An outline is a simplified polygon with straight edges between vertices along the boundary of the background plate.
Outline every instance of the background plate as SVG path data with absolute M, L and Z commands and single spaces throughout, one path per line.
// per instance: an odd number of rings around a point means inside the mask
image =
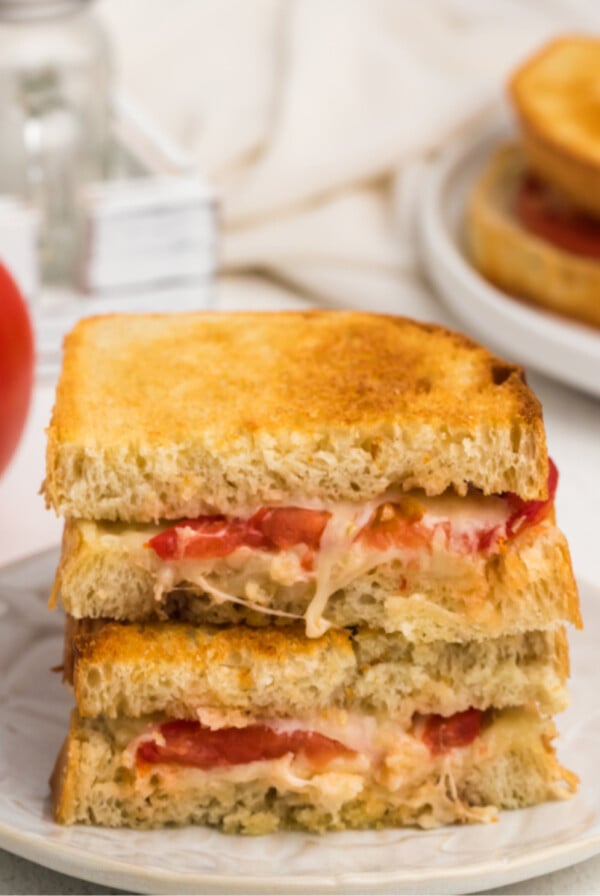
M 583 612 L 588 629 L 573 636 L 573 699 L 571 708 L 559 718 L 561 760 L 581 776 L 583 786 L 573 800 L 503 814 L 498 825 L 446 828 L 433 831 L 398 830 L 317 835 L 286 833 L 254 838 L 227 836 L 202 828 L 142 832 L 88 828 L 62 828 L 51 823 L 47 778 L 66 729 L 71 701 L 58 676 L 48 670 L 60 661 L 62 649 L 62 617 L 44 608 L 59 553 L 53 549 L 0 570 L 0 708 L 3 728 L 0 743 L 0 846 L 53 869 L 99 883 L 141 892 L 216 893 L 466 893 L 498 886 L 561 868 L 600 852 L 600 791 L 596 769 L 600 752 L 600 705 L 597 699 L 600 682 L 595 633 L 600 629 L 600 590 L 582 585 Z
M 477 142 L 467 140 L 444 155 L 432 168 L 427 179 L 420 207 L 419 231 L 421 254 L 426 271 L 439 296 L 457 316 L 468 332 L 485 342 L 507 358 L 532 367 L 554 378 L 600 397 L 600 331 L 525 303 L 501 291 L 487 282 L 470 264 L 464 252 L 463 223 L 466 200 L 474 182 L 487 161 L 495 146 L 515 137 L 509 126 L 498 123 Z

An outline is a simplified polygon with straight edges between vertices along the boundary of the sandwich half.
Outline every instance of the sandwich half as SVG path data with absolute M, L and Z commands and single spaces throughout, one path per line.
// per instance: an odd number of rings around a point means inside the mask
M 469 201 L 466 218 L 466 236 L 468 253 L 477 269 L 490 281 L 508 292 L 560 313 L 600 327 L 600 217 L 593 219 L 579 211 L 547 185 L 531 174 L 522 148 L 510 145 L 499 149 L 493 154 L 475 186 Z
M 600 151 L 598 139 L 597 86 L 600 75 L 600 39 L 589 35 L 568 35 L 551 41 L 521 65 L 511 78 L 509 92 L 521 125 L 524 151 L 531 169 L 546 181 L 556 186 L 573 205 L 600 219 Z
M 564 632 L 538 633 L 469 645 L 444 643 L 417 648 L 398 637 L 371 631 L 329 632 L 320 639 L 306 639 L 301 630 L 209 629 L 170 623 L 143 626 L 112 623 L 72 623 L 67 637 L 66 674 L 73 684 L 78 707 L 52 780 L 58 821 L 148 827 L 166 824 L 204 823 L 254 834 L 295 826 L 315 830 L 407 824 L 429 827 L 453 821 L 490 820 L 497 809 L 568 796 L 577 779 L 558 765 L 550 744 L 555 730 L 542 714 L 564 707 L 568 664 Z
M 540 405 L 524 382 L 521 369 L 505 363 L 463 337 L 431 325 L 357 312 L 109 317 L 82 321 L 66 341 L 64 366 L 49 434 L 45 494 L 57 511 L 69 515 L 54 596 L 61 592 L 66 611 L 79 618 L 109 617 L 134 621 L 165 618 L 214 623 L 304 620 L 309 637 L 320 636 L 328 627 L 367 624 L 420 641 L 485 637 L 553 627 L 564 619 L 578 623 L 577 601 L 566 543 L 552 522 L 556 471 L 548 462 Z

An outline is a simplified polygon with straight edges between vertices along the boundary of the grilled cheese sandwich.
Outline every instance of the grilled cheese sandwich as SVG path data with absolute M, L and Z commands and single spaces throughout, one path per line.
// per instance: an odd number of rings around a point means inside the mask
M 66 340 L 64 365 L 49 433 L 45 495 L 50 506 L 68 517 L 52 601 L 60 598 L 69 615 L 64 666 L 78 706 L 51 783 L 58 822 L 140 826 L 199 823 L 252 834 L 293 827 L 314 831 L 407 823 L 427 827 L 454 821 L 490 820 L 497 810 L 568 796 L 577 782 L 554 758 L 550 714 L 565 707 L 568 654 L 563 622 L 581 623 L 566 541 L 555 525 L 553 503 L 558 473 L 547 455 L 540 405 L 526 385 L 523 372 L 455 333 L 397 318 L 353 312 L 112 316 L 82 321 Z
M 509 96 L 518 121 L 519 143 L 497 149 L 475 183 L 466 211 L 467 250 L 474 265 L 488 280 L 511 294 L 588 324 L 600 327 L 600 307 L 598 299 L 600 280 L 600 157 L 598 150 L 596 102 L 597 81 L 600 74 L 600 42 L 596 37 L 572 35 L 553 40 L 520 66 L 510 79 Z

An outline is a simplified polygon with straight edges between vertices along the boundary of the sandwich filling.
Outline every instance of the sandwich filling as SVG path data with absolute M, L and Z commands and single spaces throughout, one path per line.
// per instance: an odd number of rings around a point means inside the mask
M 471 709 L 449 717 L 415 715 L 408 727 L 392 720 L 335 710 L 309 719 L 243 720 L 220 713 L 199 709 L 199 721 L 169 720 L 151 724 L 129 742 L 123 754 L 123 764 L 134 772 L 140 788 L 157 771 L 166 783 L 175 776 L 209 776 L 232 782 L 267 780 L 276 788 L 297 791 L 313 788 L 334 805 L 348 800 L 359 793 L 369 780 L 391 792 L 399 790 L 417 777 L 443 766 L 448 756 L 472 746 L 493 721 L 493 713 Z
M 287 719 L 242 723 L 240 718 L 233 719 L 235 725 L 228 724 L 227 713 L 199 712 L 199 716 L 206 721 L 171 720 L 152 726 L 127 749 L 135 752 L 136 765 L 159 764 L 189 766 L 206 770 L 277 759 L 287 755 L 301 757 L 313 767 L 322 767 L 336 760 L 353 760 L 361 755 L 378 761 L 406 738 L 422 742 L 432 756 L 442 755 L 473 742 L 480 733 L 484 712 L 472 708 L 448 717 L 439 715 L 415 716 L 408 731 L 398 724 L 378 722 L 372 717 L 338 711 L 310 721 Z
M 331 624 L 323 617 L 329 597 L 378 565 L 400 558 L 407 566 L 414 566 L 433 548 L 457 554 L 486 556 L 501 552 L 509 539 L 543 520 L 551 513 L 558 477 L 555 465 L 550 461 L 547 499 L 538 501 L 524 501 L 514 494 L 487 497 L 475 492 L 463 497 L 447 493 L 434 498 L 415 492 L 408 494 L 387 494 L 364 504 L 340 503 L 326 506 L 263 507 L 248 516 L 211 515 L 179 522 L 155 534 L 144 545 L 153 558 L 156 575 L 155 595 L 158 600 L 185 581 L 198 586 L 216 602 L 232 601 L 271 615 L 293 616 L 265 605 L 258 587 L 252 589 L 246 581 L 242 594 L 224 590 L 209 581 L 210 573 L 225 559 L 232 569 L 257 571 L 266 561 L 271 578 L 283 586 L 314 582 L 313 596 L 304 615 L 307 636 L 320 637 Z
M 578 209 L 554 187 L 532 175 L 528 174 L 523 177 L 519 185 L 516 198 L 516 212 L 522 226 L 530 233 L 548 242 L 558 248 L 589 259 L 600 260 L 600 220 Z
M 55 787 L 60 787 L 57 815 L 65 823 L 84 821 L 95 824 L 149 826 L 195 822 L 221 826 L 230 832 L 265 833 L 284 827 L 318 830 L 379 826 L 383 824 L 416 824 L 424 828 L 457 821 L 490 821 L 496 817 L 496 805 L 514 808 L 548 799 L 564 799 L 576 788 L 576 778 L 557 763 L 551 743 L 555 733 L 553 725 L 534 711 L 523 708 L 466 712 L 450 717 L 415 716 L 403 726 L 388 716 L 383 718 L 332 711 L 308 718 L 276 718 L 249 714 L 246 721 L 207 709 L 200 709 L 198 721 L 181 721 L 158 715 L 113 720 L 73 718 L 70 737 L 55 774 Z
M 249 717 L 241 727 L 241 720 L 215 717 L 200 710 L 198 721 L 164 720 L 145 722 L 143 729 L 133 727 L 118 761 L 131 784 L 142 798 L 160 788 L 163 792 L 183 793 L 195 788 L 200 793 L 218 785 L 232 786 L 255 783 L 279 793 L 301 794 L 326 812 L 335 813 L 363 793 L 378 793 L 382 799 L 403 800 L 417 799 L 439 809 L 451 802 L 455 809 L 460 806 L 462 820 L 489 820 L 494 815 L 493 807 L 471 806 L 459 797 L 456 782 L 468 776 L 469 770 L 511 752 L 534 752 L 542 764 L 553 754 L 549 743 L 555 731 L 535 712 L 519 709 L 477 711 L 472 709 L 448 717 L 415 715 L 406 727 L 388 718 L 332 711 L 309 719 L 260 720 Z M 555 796 L 564 798 L 568 791 L 560 785 L 557 774 Z

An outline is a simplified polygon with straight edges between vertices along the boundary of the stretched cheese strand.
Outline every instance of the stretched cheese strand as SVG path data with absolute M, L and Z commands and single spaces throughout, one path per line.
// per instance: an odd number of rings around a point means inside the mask
M 343 502 L 326 506 L 331 515 L 321 537 L 320 547 L 314 556 L 314 569 L 310 572 L 298 568 L 298 581 L 315 580 L 315 591 L 303 616 L 275 609 L 217 588 L 207 578 L 216 561 L 208 559 L 198 561 L 194 559 L 162 562 L 156 573 L 155 596 L 159 602 L 163 595 L 184 582 L 199 586 L 217 603 L 232 602 L 269 615 L 305 620 L 307 636 L 312 638 L 322 636 L 332 625 L 324 617 L 329 599 L 336 592 L 346 587 L 355 579 L 382 564 L 414 554 L 413 550 L 402 545 L 390 545 L 385 551 L 355 540 L 381 504 L 398 499 L 398 495 L 389 494 L 360 505 Z M 509 512 L 505 501 L 498 497 L 442 495 L 433 499 L 420 494 L 417 500 L 424 512 L 422 521 L 431 531 L 432 540 L 439 537 L 452 550 L 476 550 L 479 530 L 487 529 L 503 531 Z
M 217 588 L 209 583 L 203 575 L 197 575 L 194 579 L 194 583 L 196 583 L 213 598 L 214 602 L 218 604 L 229 602 L 241 605 L 258 612 L 268 613 L 268 615 L 272 615 L 301 620 L 302 615 L 281 611 L 274 609 L 265 607 L 250 600 L 232 595 Z
M 329 597 L 341 587 L 341 582 L 334 579 L 333 568 L 339 560 L 349 553 L 357 534 L 370 519 L 378 503 L 374 501 L 358 507 L 354 505 L 339 505 L 329 520 L 321 538 L 320 548 L 316 556 L 314 575 L 316 584 L 315 593 L 304 615 L 306 626 L 307 637 L 318 637 L 325 633 L 331 625 L 323 616 Z M 353 569 L 352 578 L 356 575 Z

